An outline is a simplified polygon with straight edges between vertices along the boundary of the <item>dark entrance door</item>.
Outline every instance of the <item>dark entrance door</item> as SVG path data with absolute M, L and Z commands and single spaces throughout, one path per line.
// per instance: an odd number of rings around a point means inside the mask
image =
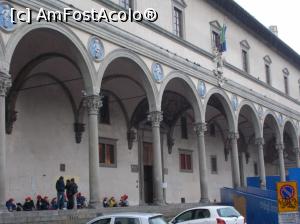
M 154 203 L 153 202 L 153 153 L 152 144 L 150 143 L 145 143 L 144 141 L 143 146 L 143 151 L 144 177 L 144 193 L 145 203 L 150 204 Z

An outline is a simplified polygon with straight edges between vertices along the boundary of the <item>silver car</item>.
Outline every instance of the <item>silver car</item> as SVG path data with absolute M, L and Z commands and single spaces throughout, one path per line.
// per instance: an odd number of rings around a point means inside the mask
M 244 217 L 240 215 L 240 213 L 230 206 L 204 206 L 202 207 L 198 207 L 186 210 L 182 212 L 173 218 L 169 223 L 170 224 L 245 224 L 245 219 Z
M 88 222 L 87 224 L 167 224 L 162 215 L 161 214 L 151 213 L 133 213 L 127 212 L 129 213 L 118 213 L 107 215 L 100 216 Z

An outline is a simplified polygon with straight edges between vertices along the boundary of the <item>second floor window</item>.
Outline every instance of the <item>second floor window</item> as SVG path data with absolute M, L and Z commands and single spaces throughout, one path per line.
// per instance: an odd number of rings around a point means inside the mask
M 212 35 L 213 47 L 214 48 L 218 47 L 220 44 L 220 37 L 219 33 L 218 33 L 214 31 L 212 31 Z
M 129 8 L 133 8 L 133 0 L 120 0 L 120 6 L 128 10 Z
M 174 7 L 173 12 L 173 21 L 174 25 L 173 23 L 174 34 L 179 37 L 183 37 L 183 19 L 182 10 L 181 10 L 176 7 Z
M 109 102 L 109 96 L 104 96 L 102 99 L 102 106 L 99 111 L 99 123 L 104 124 L 110 124 L 110 119 Z
M 270 70 L 270 66 L 266 64 L 265 67 L 266 79 L 266 83 L 269 85 L 271 85 L 271 77 Z
M 249 73 L 248 57 L 248 52 L 246 50 L 242 50 L 242 56 L 243 70 L 247 73 Z
M 285 94 L 287 94 L 288 96 L 289 92 L 288 78 L 288 76 L 286 75 L 284 75 L 284 84 Z

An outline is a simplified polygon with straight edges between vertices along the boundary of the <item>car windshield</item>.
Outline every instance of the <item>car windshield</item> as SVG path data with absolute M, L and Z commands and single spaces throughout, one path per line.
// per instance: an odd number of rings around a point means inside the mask
M 157 217 L 153 217 L 149 218 L 149 224 L 167 224 L 167 223 L 162 216 L 155 216 Z
M 234 209 L 235 208 L 229 207 L 225 207 L 227 208 L 223 208 L 217 209 L 218 215 L 221 217 L 238 217 L 240 216 L 239 212 Z

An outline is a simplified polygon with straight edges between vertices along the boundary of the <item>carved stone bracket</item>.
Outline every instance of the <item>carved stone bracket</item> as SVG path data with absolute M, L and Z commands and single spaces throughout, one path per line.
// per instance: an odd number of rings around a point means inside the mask
M 197 136 L 203 136 L 207 130 L 207 124 L 205 123 L 195 123 L 194 126 L 194 131 L 195 131 Z
M 10 135 L 12 133 L 14 121 L 15 123 L 17 119 L 17 114 L 18 112 L 14 110 L 8 109 L 8 107 L 5 108 L 7 108 L 6 113 L 6 133 Z
M 172 149 L 174 145 L 175 141 L 175 140 L 171 135 L 169 132 L 167 135 L 167 139 L 168 153 L 171 154 L 172 153 Z
M 99 111 L 99 110 L 102 106 L 102 99 L 103 97 L 99 95 L 91 95 L 86 97 L 84 102 L 84 106 L 87 107 L 88 111 L 88 114 L 91 115 L 98 115 Z
M 152 127 L 160 127 L 160 124 L 163 119 L 163 113 L 160 111 L 153 111 L 152 113 L 151 111 L 147 118 L 149 122 L 150 121 L 152 123 Z
M 74 125 L 75 139 L 77 144 L 81 143 L 82 139 L 82 134 L 85 130 L 85 124 L 81 123 L 76 123 L 78 122 L 74 123 Z
M 131 129 L 127 131 L 127 136 L 128 146 L 129 150 L 131 150 L 133 146 L 133 143 L 136 139 L 137 141 L 137 132 L 133 129 Z

